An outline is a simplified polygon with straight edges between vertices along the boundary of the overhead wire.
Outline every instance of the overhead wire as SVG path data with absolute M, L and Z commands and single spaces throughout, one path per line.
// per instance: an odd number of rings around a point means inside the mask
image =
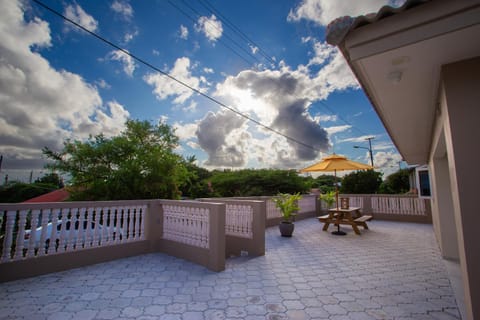
M 244 61 L 250 66 L 252 65 L 252 62 L 247 59 L 226 43 L 221 39 L 219 39 L 219 42 L 224 46 L 235 54 Z M 171 0 L 167 0 L 168 3 L 177 10 L 188 18 L 193 22 L 195 23 L 198 21 L 195 19 L 181 8 L 172 1 Z
M 218 16 L 221 21 L 238 35 L 245 41 L 253 45 L 258 48 L 260 54 L 267 60 L 274 65 L 276 63 L 265 51 L 263 48 L 251 39 L 239 28 L 217 9 L 216 9 L 214 5 L 209 2 L 209 0 L 197 0 L 201 5 L 210 12 Z M 368 135 L 360 129 L 355 126 L 345 119 L 339 114 L 335 112 L 324 102 L 320 100 L 319 102 L 333 115 L 337 116 L 338 118 L 353 129 L 356 130 L 363 135 Z M 186 0 L 181 0 L 184 2 Z
M 235 40 L 226 33 L 224 31 L 221 35 L 225 37 L 230 41 L 237 47 L 249 56 L 258 62 L 258 58 L 256 57 L 242 46 Z M 197 10 L 184 0 L 182 0 L 185 6 L 186 6 L 198 16 L 196 17 L 200 17 L 202 16 L 198 10 Z M 223 31 L 220 29 L 213 23 L 209 20 L 207 20 L 206 23 L 218 31 Z M 167 1 L 173 5 L 173 3 L 169 0 Z M 194 22 L 196 22 L 195 19 Z
M 123 48 L 107 39 L 75 22 L 56 10 L 38 0 L 31 0 L 35 3 L 50 12 L 65 20 L 86 32 L 92 36 L 114 48 L 129 56 L 145 66 L 154 70 L 164 76 L 172 80 L 218 105 L 264 128 L 288 140 L 315 151 L 322 152 L 322 150 L 316 148 L 299 140 L 289 136 L 273 128 L 266 125 L 255 119 L 254 119 L 247 115 L 242 113 L 234 108 L 229 106 L 222 102 L 212 97 L 198 89 L 193 87 L 164 71 L 163 71 L 145 60 L 135 55 Z
M 217 15 L 226 25 L 236 33 L 245 41 L 249 43 L 258 48 L 260 54 L 267 60 L 274 65 L 276 64 L 276 61 L 272 58 L 270 56 L 263 48 L 251 39 L 240 29 L 233 23 L 207 0 L 199 0 L 200 4 L 206 9 L 212 13 Z

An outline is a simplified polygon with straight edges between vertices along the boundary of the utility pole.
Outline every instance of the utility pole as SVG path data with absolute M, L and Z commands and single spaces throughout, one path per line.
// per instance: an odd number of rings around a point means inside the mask
M 353 148 L 358 148 L 365 149 L 369 151 L 371 166 L 374 167 L 373 154 L 371 140 L 375 138 L 376 137 L 367 137 L 369 138 L 364 139 L 369 141 L 369 147 L 367 148 L 368 147 L 357 146 L 353 146 Z

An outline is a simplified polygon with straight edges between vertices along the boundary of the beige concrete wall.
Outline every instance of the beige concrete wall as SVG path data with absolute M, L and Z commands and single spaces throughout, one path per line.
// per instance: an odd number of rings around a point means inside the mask
M 478 168 L 480 156 L 480 150 L 478 140 L 480 136 L 480 57 L 447 65 L 442 68 L 442 77 L 446 100 L 445 138 L 449 169 L 454 213 L 456 218 L 460 262 L 464 287 L 467 315 L 469 319 L 480 319 L 480 234 L 479 230 L 480 218 L 478 203 L 478 186 L 480 179 L 480 172 Z
M 147 253 L 151 252 L 150 242 L 146 240 L 137 242 L 108 246 L 109 247 L 92 248 L 65 253 L 39 257 L 0 264 L 0 283 L 14 280 L 36 276 L 49 273 L 62 271 L 70 269 L 113 260 Z

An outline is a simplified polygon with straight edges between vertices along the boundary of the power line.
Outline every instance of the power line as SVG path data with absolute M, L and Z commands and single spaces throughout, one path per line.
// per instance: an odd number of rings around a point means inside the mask
M 167 73 L 161 70 L 150 63 L 124 49 L 96 33 L 87 29 L 74 21 L 68 18 L 61 13 L 38 0 L 32 0 L 33 2 L 47 10 L 72 24 L 105 43 L 129 56 L 144 65 L 150 68 L 172 80 L 196 93 L 222 107 L 254 123 L 266 129 L 291 141 L 310 149 L 320 152 L 322 151 L 314 147 L 289 136 L 284 134 L 277 130 L 272 128 L 249 116 L 240 112 L 235 109 L 208 95 Z
M 223 33 L 222 35 L 226 37 L 229 40 L 241 50 L 249 56 L 258 62 L 258 58 L 256 57 L 243 47 L 236 41 L 227 34 Z M 194 8 L 184 0 L 182 0 L 185 6 L 186 6 L 191 10 L 198 16 L 196 17 L 201 17 L 201 14 Z M 212 21 L 207 20 L 207 23 L 218 31 L 221 31 L 216 25 L 211 22 Z M 172 4 L 173 5 L 170 0 L 168 2 Z
M 233 23 L 207 0 L 199 0 L 200 4 L 209 11 L 217 15 L 225 24 L 242 38 L 246 41 L 254 46 L 259 49 L 259 53 L 266 59 L 271 63 L 275 65 L 276 61 L 271 58 L 262 47 L 249 38 L 248 36 Z
M 230 50 L 247 63 L 249 66 L 252 65 L 251 61 L 248 60 L 234 49 L 230 46 L 227 44 L 226 44 L 221 38 L 217 40 L 228 49 Z M 170 5 L 172 6 L 188 18 L 193 22 L 195 23 L 198 22 L 194 18 L 173 2 L 169 0 L 167 0 Z M 256 59 L 255 56 L 254 59 Z

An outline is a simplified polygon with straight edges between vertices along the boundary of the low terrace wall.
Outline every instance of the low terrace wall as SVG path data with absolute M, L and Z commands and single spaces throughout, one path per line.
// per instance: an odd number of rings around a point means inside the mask
M 363 214 L 367 214 L 372 215 L 374 219 L 395 221 L 408 222 L 432 223 L 430 200 L 411 195 L 392 195 L 370 194 L 339 194 L 339 198 L 349 198 L 349 205 L 353 207 L 360 207 Z M 321 204 L 322 212 L 326 212 L 327 206 L 322 200 Z
M 0 204 L 0 282 L 44 274 L 135 255 L 153 252 L 162 252 L 200 264 L 214 271 L 222 271 L 225 267 L 225 256 L 233 254 L 240 254 L 243 250 L 251 255 L 261 255 L 265 253 L 264 232 L 264 210 L 262 202 L 246 201 L 229 203 L 189 201 L 157 200 L 137 200 L 129 201 L 44 203 Z M 258 244 L 254 245 L 237 239 L 253 239 Z

